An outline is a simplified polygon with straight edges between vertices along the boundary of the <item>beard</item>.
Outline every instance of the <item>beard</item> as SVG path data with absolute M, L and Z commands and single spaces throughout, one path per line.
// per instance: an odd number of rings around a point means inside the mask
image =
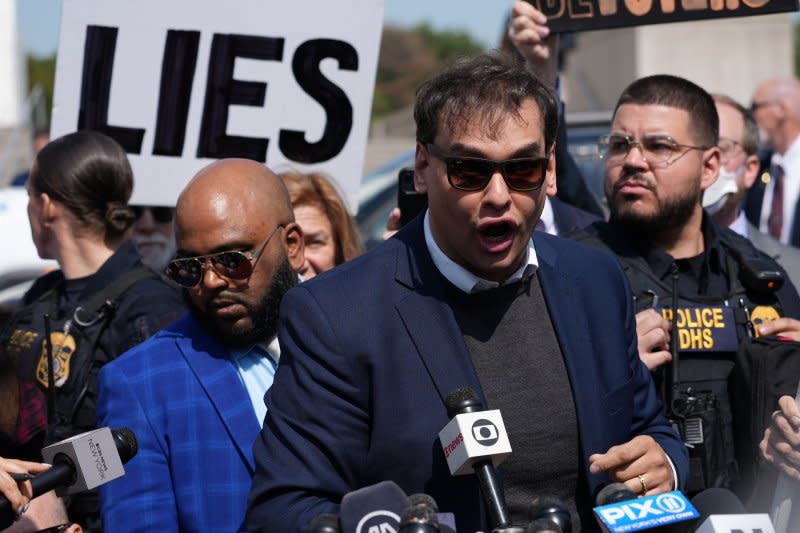
M 252 324 L 249 328 L 240 328 L 229 331 L 222 330 L 217 323 L 194 304 L 189 297 L 187 291 L 183 291 L 184 300 L 189 308 L 200 323 L 226 346 L 234 348 L 246 348 L 257 342 L 267 341 L 277 334 L 280 302 L 287 291 L 297 284 L 297 276 L 291 267 L 286 256 L 279 264 L 265 293 L 255 305 L 239 302 L 247 308 Z
M 683 227 L 690 219 L 698 203 L 698 191 L 689 191 L 674 198 L 667 200 L 656 197 L 658 202 L 656 212 L 644 214 L 626 208 L 626 202 L 617 189 L 622 186 L 625 180 L 621 180 L 614 189 L 610 203 L 610 217 L 609 222 L 622 230 L 626 233 L 648 239 L 656 235 Z M 655 194 L 655 188 L 650 188 Z
M 132 237 L 135 242 L 143 263 L 158 272 L 162 272 L 175 253 L 175 241 L 159 233 L 154 233 L 151 235 L 139 235 Z

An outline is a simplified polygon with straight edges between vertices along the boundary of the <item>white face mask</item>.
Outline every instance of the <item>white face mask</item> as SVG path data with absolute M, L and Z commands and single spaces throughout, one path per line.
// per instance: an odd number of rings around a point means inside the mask
M 744 164 L 733 171 L 727 171 L 724 167 L 720 167 L 718 178 L 713 184 L 704 191 L 702 202 L 703 207 L 712 215 L 718 212 L 725 204 L 729 196 L 737 192 L 738 188 L 736 181 L 738 176 L 744 169 Z

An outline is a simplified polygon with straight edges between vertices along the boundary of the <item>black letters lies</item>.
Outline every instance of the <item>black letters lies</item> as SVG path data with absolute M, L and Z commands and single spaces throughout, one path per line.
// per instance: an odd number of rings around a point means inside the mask
M 236 57 L 269 61 L 282 61 L 284 54 L 284 38 L 229 34 L 214 34 L 211 47 L 204 105 L 196 156 L 204 158 L 244 157 L 265 163 L 269 139 L 226 135 L 229 105 L 264 106 L 266 94 L 266 83 L 241 81 L 232 78 Z M 353 46 L 343 41 L 328 39 L 313 39 L 300 44 L 292 57 L 292 68 L 295 79 L 302 89 L 322 106 L 326 113 L 326 122 L 322 136 L 317 142 L 308 142 L 303 131 L 281 130 L 278 137 L 278 148 L 287 159 L 300 163 L 318 163 L 332 159 L 342 150 L 350 134 L 353 120 L 353 108 L 345 92 L 322 74 L 319 68 L 321 61 L 328 58 L 337 60 L 340 69 L 354 71 L 358 70 L 358 55 Z M 169 30 L 164 48 L 157 115 L 152 153 L 156 155 L 180 157 L 183 152 L 192 86 L 198 55 L 200 32 Z M 87 26 L 78 124 L 78 129 L 90 129 L 103 132 L 118 141 L 129 154 L 141 154 L 145 130 L 108 124 L 108 113 L 117 34 L 117 27 Z

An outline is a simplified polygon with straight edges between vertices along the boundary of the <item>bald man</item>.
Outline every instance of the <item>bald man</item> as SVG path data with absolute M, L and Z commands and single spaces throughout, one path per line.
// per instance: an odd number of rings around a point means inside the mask
M 761 231 L 770 235 L 784 244 L 800 247 L 800 170 L 800 81 L 790 78 L 766 81 L 757 87 L 751 105 L 753 115 L 773 151 L 770 159 L 763 162 L 763 171 L 747 195 L 746 210 L 747 218 Z
M 100 375 L 98 418 L 99 426 L 130 427 L 137 436 L 139 452 L 126 466 L 126 475 L 104 486 L 100 496 L 105 531 L 238 531 L 243 521 L 254 464 L 251 449 L 266 413 L 263 395 L 271 385 L 279 354 L 276 340 L 278 308 L 282 297 L 297 281 L 296 271 L 303 265 L 303 239 L 283 182 L 267 168 L 250 160 L 219 160 L 200 171 L 181 193 L 176 206 L 175 232 L 177 255 L 167 266 L 167 275 L 182 287 L 190 312 L 146 342 L 105 366 Z

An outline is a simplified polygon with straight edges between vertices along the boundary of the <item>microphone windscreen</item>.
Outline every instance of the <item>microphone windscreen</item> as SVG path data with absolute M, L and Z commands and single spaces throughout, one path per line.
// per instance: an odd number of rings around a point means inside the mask
M 138 453 L 138 443 L 133 431 L 125 427 L 110 430 L 112 435 L 121 460 L 124 465 L 126 463 Z
M 693 532 L 700 526 L 712 515 L 743 514 L 748 513 L 741 501 L 736 495 L 729 490 L 721 488 L 710 488 L 700 492 L 691 499 L 691 503 L 699 513 L 699 517 L 695 520 L 689 523 L 685 524 L 682 530 L 676 528 L 675 532 L 686 533 Z
M 448 416 L 451 419 L 457 415 L 463 413 L 482 410 L 483 406 L 481 401 L 473 389 L 469 387 L 464 387 L 453 390 L 449 393 L 445 400 Z
M 343 497 L 340 508 L 340 520 L 342 533 L 367 533 L 373 528 L 378 531 L 391 530 L 398 531 L 401 513 L 410 505 L 409 499 L 399 486 L 391 481 L 385 481 L 350 492 Z
M 528 508 L 528 519 L 533 522 L 543 519 L 554 523 L 558 528 L 566 533 L 571 532 L 571 517 L 564 503 L 558 498 L 550 496 L 539 496 L 534 498 Z
M 632 491 L 623 483 L 616 482 L 608 485 L 599 491 L 596 498 L 596 502 L 598 507 L 627 500 L 636 499 L 636 494 Z
M 438 506 L 434 498 L 428 494 L 422 493 L 415 493 L 408 497 L 410 501 L 412 506 L 423 505 L 429 507 L 435 511 L 433 512 L 439 512 Z
M 542 518 L 533 521 L 526 527 L 525 533 L 563 533 L 561 527 L 556 524 L 552 521 L 547 519 Z
M 340 533 L 338 517 L 336 515 L 329 513 L 324 513 L 315 517 L 309 524 L 308 533 Z
M 413 505 L 405 509 L 401 515 L 399 533 L 421 533 L 434 532 L 439 530 L 439 525 L 436 513 L 433 509 L 424 504 L 422 505 Z
M 700 514 L 702 518 L 714 514 L 746 514 L 748 513 L 741 501 L 734 493 L 729 490 L 721 488 L 709 488 L 698 493 L 691 501 L 694 506 Z
M 421 505 L 427 506 L 434 510 L 439 524 L 439 529 L 440 533 L 455 533 L 456 529 L 455 517 L 453 513 L 445 513 L 439 512 L 438 505 L 433 497 L 424 493 L 418 493 L 408 496 L 412 506 Z

